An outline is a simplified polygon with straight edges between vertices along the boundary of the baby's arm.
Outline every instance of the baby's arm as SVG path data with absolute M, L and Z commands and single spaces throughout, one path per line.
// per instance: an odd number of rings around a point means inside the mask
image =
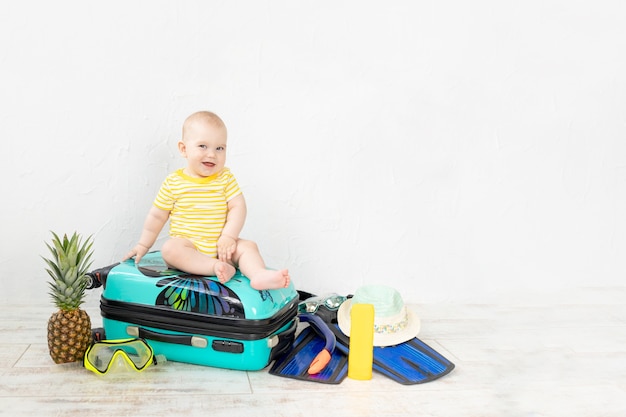
M 156 206 L 152 206 L 145 220 L 142 233 L 138 243 L 124 258 L 123 261 L 131 258 L 135 255 L 135 263 L 138 264 L 141 259 L 149 250 L 155 242 L 158 236 L 169 217 L 170 212 L 160 209 Z
M 217 242 L 218 258 L 223 261 L 231 260 L 236 248 L 239 235 L 244 225 L 247 213 L 247 206 L 242 193 L 228 201 L 228 210 L 226 222 L 220 237 Z

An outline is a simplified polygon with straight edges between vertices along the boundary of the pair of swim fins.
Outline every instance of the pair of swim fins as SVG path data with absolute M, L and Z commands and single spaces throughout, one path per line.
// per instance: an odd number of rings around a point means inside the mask
M 349 338 L 339 328 L 337 322 L 337 310 L 321 305 L 314 314 L 322 319 L 327 329 L 320 329 L 319 320 L 315 322 L 309 319 L 310 325 L 302 330 L 294 341 L 292 349 L 277 359 L 268 372 L 274 375 L 329 384 L 337 384 L 344 380 L 347 375 L 349 347 Z M 440 378 L 453 370 L 455 365 L 417 337 L 398 345 L 383 347 L 374 347 L 373 358 L 373 370 L 403 385 L 410 385 L 424 383 Z M 309 374 L 309 367 L 321 350 L 328 346 L 328 329 L 336 342 L 335 348 L 330 353 L 330 360 L 326 366 L 321 372 L 314 374 Z

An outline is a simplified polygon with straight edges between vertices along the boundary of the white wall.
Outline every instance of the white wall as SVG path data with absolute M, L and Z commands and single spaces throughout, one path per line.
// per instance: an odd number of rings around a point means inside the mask
M 363 283 L 386 282 L 401 290 L 407 300 L 415 303 L 474 298 L 499 290 L 588 285 L 623 285 L 626 242 L 626 7 L 622 1 L 353 1 L 151 1 L 4 2 L 0 16 L 0 168 L 4 182 L 0 252 L 0 288 L 6 302 L 48 302 L 43 260 L 50 231 L 95 234 L 95 268 L 118 260 L 138 239 L 145 214 L 164 175 L 184 164 L 175 149 L 183 118 L 196 109 L 217 111 L 229 125 L 229 165 L 237 176 L 250 206 L 244 236 L 258 242 L 270 266 L 288 266 L 298 287 L 317 292 L 351 292 Z

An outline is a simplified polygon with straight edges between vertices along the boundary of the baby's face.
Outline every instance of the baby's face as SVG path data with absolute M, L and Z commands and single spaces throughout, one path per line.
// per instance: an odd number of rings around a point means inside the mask
M 199 120 L 191 123 L 182 141 L 178 143 L 181 155 L 187 159 L 188 163 L 185 173 L 190 176 L 200 178 L 207 177 L 218 173 L 224 168 L 226 157 L 227 134 L 225 128 L 203 120 Z

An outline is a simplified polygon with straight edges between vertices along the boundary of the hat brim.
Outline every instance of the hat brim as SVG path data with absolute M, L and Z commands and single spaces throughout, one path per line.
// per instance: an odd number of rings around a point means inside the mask
M 374 333 L 374 340 L 373 345 L 381 347 L 397 345 L 403 343 L 412 339 L 418 335 L 421 327 L 421 322 L 419 318 L 410 308 L 406 307 L 407 317 L 407 326 L 400 331 L 393 333 Z M 348 299 L 342 303 L 338 310 L 337 315 L 338 324 L 340 329 L 345 335 L 350 336 L 351 325 L 350 314 L 352 303 L 352 299 Z

